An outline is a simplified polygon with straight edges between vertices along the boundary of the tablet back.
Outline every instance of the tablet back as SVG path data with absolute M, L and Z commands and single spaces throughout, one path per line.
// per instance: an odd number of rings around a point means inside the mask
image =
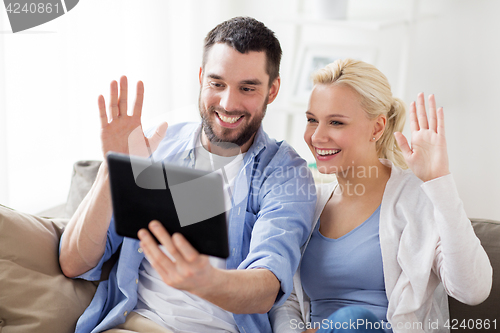
M 171 235 L 176 232 L 181 233 L 200 253 L 225 258 L 229 256 L 226 216 L 222 180 L 220 175 L 214 172 L 202 171 L 159 162 L 152 163 L 150 159 L 131 156 L 111 152 L 107 156 L 114 216 L 116 231 L 120 235 L 137 239 L 137 233 L 141 228 L 146 228 L 152 220 L 159 220 Z

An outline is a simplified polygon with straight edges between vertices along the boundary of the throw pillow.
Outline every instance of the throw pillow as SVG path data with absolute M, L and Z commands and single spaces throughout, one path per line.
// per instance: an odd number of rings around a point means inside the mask
M 42 332 L 61 333 L 67 333 L 74 332 L 76 321 L 90 303 L 96 289 L 95 284 L 91 282 L 66 278 L 61 271 L 58 260 L 58 245 L 66 220 L 50 220 L 23 213 L 17 212 L 0 205 L 0 332 L 5 333 L 38 333 Z

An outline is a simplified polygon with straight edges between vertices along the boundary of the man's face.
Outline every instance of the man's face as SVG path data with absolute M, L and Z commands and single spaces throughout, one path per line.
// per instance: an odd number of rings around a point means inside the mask
M 242 151 L 246 151 L 253 141 L 254 136 L 260 126 L 268 104 L 274 100 L 279 89 L 279 77 L 269 88 L 269 76 L 266 72 L 266 52 L 250 52 L 242 54 L 225 44 L 218 43 L 212 46 L 207 58 L 204 69 L 200 69 L 200 84 L 199 109 L 203 124 L 204 133 L 211 143 L 220 143 L 225 142 L 239 145 Z

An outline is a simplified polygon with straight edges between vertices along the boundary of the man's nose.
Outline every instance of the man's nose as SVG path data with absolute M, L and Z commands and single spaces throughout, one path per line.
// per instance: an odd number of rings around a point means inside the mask
M 226 88 L 222 93 L 222 95 L 220 101 L 220 106 L 224 108 L 227 111 L 235 111 L 239 109 L 239 99 L 238 92 L 233 89 L 229 88 Z

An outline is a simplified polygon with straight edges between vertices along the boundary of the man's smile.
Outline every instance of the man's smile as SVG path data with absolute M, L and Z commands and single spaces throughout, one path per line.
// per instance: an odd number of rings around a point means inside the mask
M 233 128 L 237 127 L 241 122 L 244 117 L 244 115 L 232 116 L 228 116 L 221 113 L 217 111 L 214 112 L 217 114 L 217 119 L 219 124 L 224 127 Z

